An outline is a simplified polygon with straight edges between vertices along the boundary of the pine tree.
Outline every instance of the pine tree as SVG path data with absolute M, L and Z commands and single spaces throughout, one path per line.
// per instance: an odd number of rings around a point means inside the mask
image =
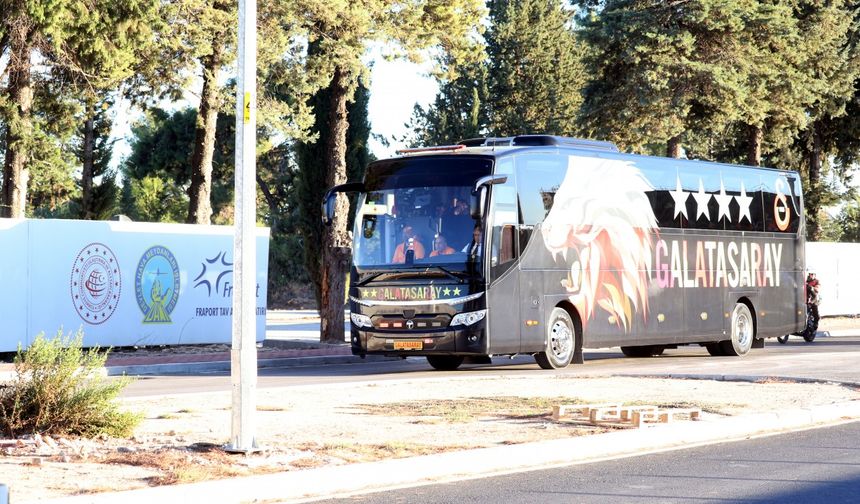
M 73 201 L 79 197 L 80 192 L 75 180 L 75 173 L 79 166 L 72 147 L 78 123 L 75 119 L 77 104 L 56 90 L 62 88 L 65 83 L 54 81 L 43 81 L 41 76 L 37 76 L 32 87 L 35 91 L 30 119 L 33 127 L 28 143 L 31 150 L 27 165 L 30 176 L 26 195 L 25 214 L 36 217 L 53 218 L 68 218 L 78 216 L 72 207 Z
M 83 219 L 106 220 L 114 214 L 118 206 L 119 189 L 116 183 L 116 174 L 110 167 L 113 151 L 113 141 L 111 137 L 113 118 L 110 110 L 113 104 L 111 100 L 105 99 L 91 108 L 87 107 L 86 119 L 79 129 L 79 142 L 75 149 L 77 159 L 83 167 L 80 183 L 82 196 L 77 200 L 79 217 Z
M 854 168 L 852 163 L 840 163 L 846 155 L 850 158 L 856 155 L 860 134 L 860 120 L 851 108 L 860 94 L 860 36 L 860 6 L 844 1 L 800 0 L 795 4 L 795 14 L 804 37 L 803 49 L 805 58 L 801 73 L 803 81 L 810 89 L 810 97 L 802 111 L 808 125 L 795 135 L 798 140 L 795 144 L 803 158 L 803 172 L 806 185 L 804 198 L 807 215 L 807 238 L 814 241 L 821 237 L 820 217 L 825 206 L 834 204 L 839 197 L 833 189 L 823 182 L 823 176 L 830 159 L 835 161 L 832 172 L 837 180 L 846 182 Z M 854 148 L 844 148 L 853 144 Z
M 237 15 L 237 2 L 230 0 L 210 0 L 195 6 L 197 10 L 193 22 L 200 23 L 193 29 L 189 30 L 189 42 L 195 51 L 194 55 L 202 70 L 202 85 L 191 160 L 191 182 L 188 188 L 189 204 L 186 222 L 194 224 L 210 224 L 212 212 L 211 196 L 213 180 L 213 159 L 218 117 L 225 100 L 219 93 L 219 77 L 221 68 L 231 60 L 235 51 L 236 33 L 234 26 Z M 199 0 L 190 0 L 195 4 Z
M 483 136 L 486 132 L 489 124 L 488 106 L 487 69 L 485 62 L 459 67 L 456 79 L 440 81 L 440 88 L 433 102 L 426 109 L 416 104 L 410 121 L 407 125 L 409 132 L 402 140 L 412 147 L 454 144 L 461 140 Z
M 519 134 L 542 133 L 572 136 L 577 130 L 577 114 L 582 101 L 581 93 L 586 77 L 583 60 L 585 51 L 573 29 L 573 14 L 565 8 L 566 2 L 541 0 L 495 0 L 489 3 L 491 24 L 487 34 L 487 48 L 489 60 L 489 81 L 490 133 L 496 136 L 511 136 Z
M 316 118 L 316 122 L 312 131 L 318 134 L 316 142 L 301 142 L 296 144 L 295 148 L 298 170 L 296 185 L 299 213 L 298 228 L 302 237 L 304 262 L 308 276 L 313 284 L 317 305 L 321 307 L 323 303 L 323 285 L 322 242 L 324 233 L 320 205 L 326 190 L 326 168 L 323 162 L 325 150 L 331 133 L 326 127 L 330 115 L 331 89 L 325 88 L 314 95 L 311 102 Z M 360 180 L 370 156 L 367 144 L 370 132 L 367 113 L 369 98 L 369 90 L 360 84 L 355 94 L 355 100 L 349 103 L 347 111 L 349 123 L 346 140 L 347 148 L 345 156 L 348 180 Z
M 402 54 L 417 60 L 421 58 L 421 51 L 435 47 L 445 48 L 462 60 L 459 56 L 478 52 L 473 39 L 482 10 L 479 0 L 418 0 L 413 2 L 385 1 L 305 0 L 287 3 L 293 11 L 289 19 L 302 19 L 308 29 L 311 44 L 318 44 L 318 50 L 309 52 L 307 66 L 309 73 L 326 82 L 330 94 L 325 129 L 330 133 L 322 151 L 325 170 L 324 187 L 331 187 L 345 182 L 347 175 L 346 161 L 348 120 L 347 104 L 366 70 L 362 61 L 366 44 L 374 41 L 393 42 Z M 325 229 L 322 242 L 321 315 L 321 340 L 342 341 L 343 311 L 347 267 L 351 253 L 347 228 L 349 206 L 347 198 L 342 195 L 337 200 L 333 224 Z
M 124 183 L 120 209 L 134 220 L 153 221 L 182 222 L 187 214 L 188 202 L 187 188 L 192 175 L 192 166 L 189 154 L 193 149 L 197 124 L 197 110 L 190 108 L 171 113 L 155 108 L 148 111 L 144 119 L 132 127 L 131 153 L 122 166 Z M 213 150 L 213 174 L 212 204 L 216 214 L 227 211 L 232 203 L 234 131 L 233 116 L 223 114 L 218 123 Z M 224 224 L 230 218 L 225 217 L 219 221 Z
M 693 0 L 686 2 L 657 2 L 646 0 L 608 0 L 600 7 L 593 7 L 583 18 L 583 35 L 591 47 L 587 60 L 591 78 L 586 87 L 581 119 L 586 136 L 610 139 L 623 148 L 641 151 L 654 142 L 665 143 L 667 156 L 679 158 L 684 134 L 705 123 L 712 131 L 720 131 L 738 117 L 737 105 L 744 92 L 744 75 L 735 69 L 739 56 L 737 38 L 746 26 L 745 20 L 755 13 L 754 1 L 728 2 L 720 0 Z
M 34 85 L 48 80 L 47 75 L 54 79 L 63 74 L 72 89 L 78 89 L 101 90 L 131 74 L 136 57 L 134 53 L 150 40 L 150 24 L 154 22 L 158 0 L 130 0 L 123 2 L 96 0 L 90 3 L 57 1 L 33 2 L 7 0 L 2 3 L 3 15 L 0 19 L 0 46 L 8 47 L 8 83 L 4 100 L 10 105 L 1 109 L 0 117 L 7 125 L 6 151 L 3 182 L 3 215 L 22 218 L 27 197 L 28 179 L 39 180 L 39 174 L 31 174 L 29 165 L 38 151 L 33 144 L 43 133 L 33 118 Z
M 232 116 L 234 95 L 230 95 L 230 88 L 221 88 L 221 77 L 235 60 L 237 5 L 236 0 L 165 0 L 162 4 L 163 29 L 159 33 L 160 45 L 151 57 L 140 62 L 134 100 L 145 102 L 152 98 L 165 95 L 178 98 L 184 88 L 189 87 L 189 75 L 199 75 L 201 84 L 197 91 L 200 101 L 191 153 L 190 183 L 187 187 L 188 203 L 185 222 L 207 224 L 213 221 L 223 221 L 224 216 L 218 216 L 218 187 L 225 181 L 219 181 L 216 164 L 218 136 L 223 129 L 220 121 L 227 115 Z M 310 123 L 310 114 L 304 102 L 318 85 L 309 75 L 298 70 L 304 61 L 299 50 L 307 36 L 298 23 L 304 13 L 291 7 L 293 3 L 283 0 L 259 0 L 256 23 L 258 34 L 258 79 L 262 93 L 258 97 L 258 123 L 262 129 L 273 128 L 287 138 L 303 138 Z M 290 95 L 278 100 L 267 96 L 266 92 L 274 88 L 276 84 L 290 88 Z M 145 89 L 152 90 L 147 97 Z

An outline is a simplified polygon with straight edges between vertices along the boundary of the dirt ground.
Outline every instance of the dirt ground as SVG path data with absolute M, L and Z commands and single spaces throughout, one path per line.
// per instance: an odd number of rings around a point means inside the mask
M 860 399 L 859 391 L 833 384 L 758 383 L 604 377 L 591 378 L 537 375 L 525 377 L 454 378 L 313 386 L 258 390 L 257 434 L 261 452 L 251 455 L 229 455 L 220 448 L 230 439 L 230 392 L 124 399 L 124 407 L 144 413 L 145 418 L 132 439 L 55 439 L 40 437 L 0 441 L 0 481 L 9 485 L 15 502 L 26 502 L 53 497 L 271 472 L 300 470 L 332 464 L 341 464 L 600 433 L 607 429 L 568 420 L 552 421 L 552 405 L 621 402 L 627 405 L 648 404 L 664 407 L 701 407 L 704 421 L 721 416 L 827 404 Z

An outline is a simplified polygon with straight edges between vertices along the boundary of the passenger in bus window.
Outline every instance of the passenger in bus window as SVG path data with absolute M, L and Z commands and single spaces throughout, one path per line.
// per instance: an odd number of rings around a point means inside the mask
M 435 237 L 434 243 L 433 250 L 430 254 L 430 258 L 439 255 L 448 255 L 452 254 L 456 252 L 456 250 L 449 246 L 446 239 L 443 235 L 440 234 Z
M 473 237 L 471 242 L 462 249 L 462 251 L 472 256 L 480 255 L 482 250 L 482 232 L 480 224 L 476 224 L 473 230 Z
M 474 221 L 469 214 L 469 205 L 466 199 L 454 197 L 451 205 L 442 218 L 442 231 L 450 238 L 454 246 L 459 248 L 468 245 L 468 232 Z
M 399 263 L 401 264 L 406 262 L 406 252 L 411 249 L 414 253 L 414 259 L 421 259 L 425 257 L 425 251 L 424 247 L 420 242 L 412 227 L 407 225 L 403 228 L 402 233 L 403 238 L 401 242 L 396 248 L 392 259 L 392 263 Z

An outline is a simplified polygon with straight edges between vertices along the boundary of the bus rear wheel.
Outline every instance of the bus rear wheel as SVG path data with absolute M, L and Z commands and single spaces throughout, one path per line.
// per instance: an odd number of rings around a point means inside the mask
M 755 335 L 754 324 L 753 318 L 748 306 L 743 303 L 737 303 L 732 312 L 731 319 L 731 339 L 719 342 L 724 355 L 731 356 L 744 356 L 749 352 L 752 346 Z
M 575 328 L 570 316 L 566 310 L 556 307 L 551 313 L 547 327 L 547 350 L 535 354 L 535 360 L 542 369 L 559 369 L 567 367 L 573 358 L 577 336 Z
M 663 354 L 664 347 L 659 345 L 647 345 L 645 346 L 622 346 L 621 350 L 624 355 L 628 357 L 640 358 L 649 357 L 655 357 Z
M 464 356 L 438 355 L 434 356 L 427 356 L 427 361 L 435 370 L 448 371 L 456 370 L 464 361 Z

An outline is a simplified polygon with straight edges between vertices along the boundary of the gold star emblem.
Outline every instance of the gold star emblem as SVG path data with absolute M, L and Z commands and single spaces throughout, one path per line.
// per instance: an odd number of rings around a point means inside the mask
M 453 293 L 455 296 L 459 296 L 461 291 L 460 292 L 460 288 L 455 288 L 453 292 Z
M 443 293 L 445 296 L 449 296 L 451 294 L 451 290 L 450 289 L 446 287 L 443 291 Z

